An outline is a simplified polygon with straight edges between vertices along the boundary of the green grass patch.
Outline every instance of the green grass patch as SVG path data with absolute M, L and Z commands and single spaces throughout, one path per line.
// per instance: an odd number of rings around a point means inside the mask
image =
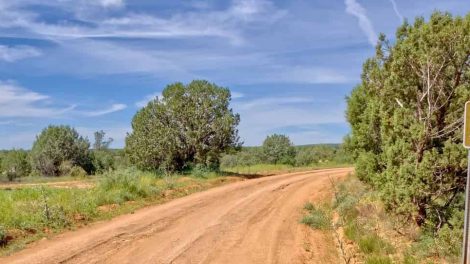
M 368 234 L 361 236 L 358 241 L 359 248 L 363 253 L 368 254 L 390 254 L 394 252 L 394 249 L 392 245 L 386 242 L 376 234 Z
M 330 213 L 325 209 L 316 207 L 316 206 L 311 203 L 306 203 L 304 207 L 304 208 L 307 212 L 307 215 L 303 216 L 301 220 L 300 221 L 301 223 L 309 226 L 314 229 L 326 230 L 331 228 L 332 221 Z

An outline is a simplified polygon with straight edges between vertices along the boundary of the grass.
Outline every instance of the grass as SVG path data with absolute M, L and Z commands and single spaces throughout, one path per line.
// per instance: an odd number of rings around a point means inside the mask
M 29 242 L 69 229 L 74 229 L 98 220 L 108 219 L 120 214 L 132 212 L 137 209 L 147 205 L 162 203 L 169 200 L 226 183 L 238 180 L 233 177 L 221 177 L 211 173 L 189 177 L 183 176 L 164 178 L 152 173 L 143 172 L 133 169 L 126 169 L 107 173 L 98 178 L 94 187 L 81 189 L 77 188 L 69 188 L 65 189 L 42 186 L 27 187 L 16 189 L 0 190 L 0 255 L 8 254 L 22 248 Z
M 396 253 L 395 247 L 378 232 L 380 224 L 386 221 L 375 203 L 374 197 L 371 190 L 353 176 L 349 176 L 346 180 L 337 186 L 333 206 L 339 217 L 338 225 L 343 227 L 343 232 L 346 239 L 353 243 L 354 247 L 360 254 L 355 253 L 351 255 L 358 255 L 364 263 L 371 264 L 382 264 L 394 263 L 390 256 Z
M 358 180 L 355 176 L 350 176 L 336 187 L 336 192 L 333 204 L 333 210 L 338 214 L 339 222 L 334 225 L 341 226 L 345 239 L 345 244 L 353 244 L 353 254 L 360 263 L 372 264 L 377 263 L 401 263 L 405 264 L 426 263 L 457 263 L 461 247 L 462 234 L 460 230 L 444 226 L 435 234 L 429 234 L 417 228 L 413 222 L 407 222 L 395 215 L 386 211 L 377 193 Z
M 318 208 L 314 205 L 309 202 L 305 204 L 304 208 L 307 212 L 307 215 L 303 216 L 303 217 L 300 221 L 301 223 L 309 226 L 314 229 L 326 230 L 331 228 L 332 220 L 329 212 L 326 210 L 322 208 Z

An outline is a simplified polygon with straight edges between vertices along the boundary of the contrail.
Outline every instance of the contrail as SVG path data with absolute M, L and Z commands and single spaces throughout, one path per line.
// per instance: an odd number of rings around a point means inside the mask
M 367 37 L 369 42 L 374 47 L 377 43 L 377 35 L 374 30 L 372 23 L 368 17 L 365 8 L 360 5 L 356 0 L 345 0 L 346 10 L 347 13 L 352 15 L 356 17 L 358 19 L 359 25 L 359 26 L 364 33 Z
M 402 15 L 399 11 L 396 3 L 395 0 L 389 0 L 391 3 L 393 7 L 395 13 L 402 23 L 404 21 L 404 17 Z

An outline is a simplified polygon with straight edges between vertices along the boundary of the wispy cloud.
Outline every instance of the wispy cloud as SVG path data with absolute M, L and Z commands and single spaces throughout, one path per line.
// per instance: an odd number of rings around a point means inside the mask
M 45 117 L 52 118 L 60 116 L 74 109 L 76 106 L 71 106 L 63 108 L 52 107 L 48 104 L 50 97 L 24 88 L 10 81 L 5 82 L 0 80 L 0 117 Z
M 136 107 L 141 108 L 146 106 L 149 102 L 157 97 L 160 98 L 162 97 L 162 93 L 160 92 L 155 92 L 157 93 L 153 93 L 146 96 L 141 100 L 135 103 Z
M 83 115 L 93 117 L 100 116 L 112 113 L 123 110 L 127 108 L 127 105 L 125 104 L 113 104 L 108 108 L 100 110 L 96 110 L 92 111 L 81 112 Z
M 244 0 L 234 1 L 226 10 L 201 10 L 176 13 L 169 17 L 160 17 L 149 14 L 123 11 L 121 15 L 113 16 L 95 16 L 93 11 L 83 12 L 84 8 L 87 11 L 95 6 L 88 3 L 84 6 L 66 1 L 52 1 L 46 4 L 39 1 L 23 1 L 1 4 L 0 8 L 5 15 L 0 15 L 0 28 L 15 28 L 26 31 L 16 30 L 16 35 L 28 35 L 26 37 L 58 40 L 80 38 L 146 38 L 151 39 L 170 38 L 205 37 L 217 37 L 229 39 L 233 43 L 238 44 L 243 42 L 243 38 L 238 29 L 243 23 L 254 23 L 271 22 L 283 16 L 285 12 L 275 7 L 270 1 L 262 0 Z M 24 11 L 24 7 L 33 4 L 51 6 L 69 11 L 75 9 L 75 15 L 81 23 L 77 23 L 72 19 L 59 23 L 44 22 L 38 19 L 38 15 L 32 11 Z M 118 0 L 99 0 L 100 7 L 110 7 L 123 6 L 125 2 Z
M 395 0 L 390 0 L 391 3 L 394 11 L 398 18 L 399 18 L 400 22 L 403 22 L 404 21 L 404 17 L 403 16 L 400 12 L 398 8 L 397 4 Z
M 372 23 L 366 13 L 366 9 L 355 0 L 345 0 L 346 10 L 347 13 L 352 15 L 355 16 L 358 20 L 359 26 L 364 33 L 367 37 L 369 42 L 372 46 L 376 45 L 378 39 L 374 29 Z
M 29 46 L 22 45 L 16 46 L 10 46 L 0 45 L 0 60 L 2 60 L 8 62 L 13 62 L 27 58 L 40 56 L 42 54 L 37 48 Z
M 263 108 L 267 108 L 271 109 L 274 107 L 278 107 L 284 105 L 304 103 L 312 102 L 313 100 L 312 98 L 300 97 L 267 97 L 263 98 L 255 99 L 251 100 L 237 103 L 237 107 L 241 110 L 250 110 Z

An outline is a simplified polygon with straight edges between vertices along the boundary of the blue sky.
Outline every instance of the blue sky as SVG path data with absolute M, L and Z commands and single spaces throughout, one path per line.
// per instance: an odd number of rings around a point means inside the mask
M 378 33 L 382 32 L 392 39 L 396 28 L 405 18 L 411 21 L 417 16 L 428 16 L 434 10 L 449 11 L 456 15 L 465 15 L 470 9 L 469 1 L 415 0 L 335 0 L 329 1 L 307 0 L 282 1 L 256 0 L 220 1 L 160 0 L 1 0 L 0 5 L 0 148 L 30 148 L 37 134 L 48 124 L 69 124 L 91 140 L 94 131 L 103 130 L 116 140 L 112 147 L 123 147 L 133 114 L 151 98 L 159 94 L 167 84 L 178 81 L 188 82 L 194 79 L 205 79 L 231 89 L 233 93 L 232 108 L 241 115 L 240 136 L 246 145 L 259 145 L 268 134 L 285 133 L 297 144 L 340 142 L 349 129 L 344 117 L 345 97 L 358 82 L 363 61 L 373 54 Z

